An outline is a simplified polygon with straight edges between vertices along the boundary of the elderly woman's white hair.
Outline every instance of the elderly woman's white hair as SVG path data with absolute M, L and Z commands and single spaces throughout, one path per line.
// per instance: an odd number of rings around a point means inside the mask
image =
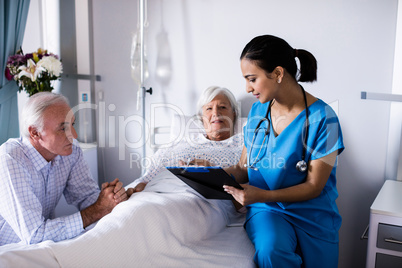
M 238 118 L 240 118 L 240 110 L 237 102 L 235 97 L 234 97 L 233 93 L 226 88 L 215 86 L 211 86 L 206 89 L 201 96 L 198 101 L 197 106 L 197 113 L 198 117 L 202 120 L 203 110 L 202 111 L 203 106 L 207 104 L 213 100 L 216 96 L 221 94 L 222 95 L 226 96 L 230 102 L 232 108 L 235 116 L 234 117 L 234 124 L 236 124 Z
M 43 114 L 46 109 L 51 106 L 57 104 L 65 104 L 69 105 L 67 98 L 59 94 L 54 93 L 50 92 L 41 92 L 35 94 L 29 98 L 27 102 L 23 108 L 20 119 L 21 121 L 21 134 L 25 137 L 29 138 L 30 135 L 28 130 L 30 126 L 35 127 L 39 132 L 43 130 L 44 125 L 43 118 Z

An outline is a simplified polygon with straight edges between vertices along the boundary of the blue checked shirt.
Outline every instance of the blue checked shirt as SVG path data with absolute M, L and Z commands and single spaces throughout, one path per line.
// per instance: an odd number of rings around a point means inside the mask
M 68 204 L 74 205 L 81 210 L 96 202 L 100 191 L 97 183 L 93 180 L 89 169 L 83 157 L 83 152 L 74 140 L 73 153 L 67 156 L 57 156 L 52 162 L 47 162 L 31 144 L 26 138 L 10 139 L 0 146 L 0 246 L 5 244 L 21 242 L 25 244 L 32 244 L 47 240 L 59 241 L 74 237 L 83 232 L 83 224 L 80 212 L 65 217 L 54 218 L 55 208 L 63 193 Z

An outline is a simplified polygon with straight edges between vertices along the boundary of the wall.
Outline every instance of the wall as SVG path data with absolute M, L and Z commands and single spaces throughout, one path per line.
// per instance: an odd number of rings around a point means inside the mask
M 402 151 L 402 102 L 392 102 L 390 110 L 390 120 L 388 138 L 387 158 L 385 170 L 385 179 L 391 179 L 396 178 L 402 181 L 402 153 L 400 156 L 400 151 Z M 397 27 L 395 47 L 394 65 L 393 74 L 392 93 L 402 95 L 402 76 L 400 75 L 402 72 L 402 1 L 399 1 L 398 10 Z
M 336 107 L 341 122 L 346 149 L 339 158 L 338 179 L 339 198 L 338 203 L 343 222 L 340 232 L 340 267 L 364 267 L 367 242 L 359 238 L 368 223 L 370 206 L 384 181 L 390 104 L 386 102 L 360 99 L 360 91 L 392 93 L 392 81 L 397 9 L 397 0 L 334 0 L 326 1 L 312 0 L 296 1 L 248 0 L 200 0 L 196 1 L 174 0 L 149 0 L 148 7 L 147 49 L 150 76 L 146 83 L 147 87 L 152 86 L 154 94 L 146 97 L 147 122 L 150 122 L 151 105 L 166 103 L 179 107 L 186 114 L 194 113 L 194 101 L 203 89 L 211 85 L 220 85 L 230 88 L 240 100 L 245 97 L 244 80 L 241 76 L 238 58 L 243 47 L 253 36 L 270 33 L 282 37 L 295 47 L 308 49 L 317 57 L 319 69 L 317 83 L 304 85 L 306 90 Z M 130 161 L 130 157 L 140 155 L 141 134 L 139 120 L 140 112 L 136 108 L 136 91 L 138 87 L 130 76 L 130 58 L 131 38 L 137 27 L 137 1 L 127 0 L 93 0 L 95 73 L 103 78 L 96 84 L 96 103 L 100 106 L 97 112 L 98 128 L 98 137 L 102 137 L 105 147 L 100 149 L 103 160 L 100 164 L 103 169 L 104 181 L 119 177 L 126 185 L 141 174 L 136 161 Z M 161 49 L 156 38 L 165 29 L 171 50 L 172 68 L 173 72 L 170 81 L 161 83 L 155 75 L 157 56 Z M 172 110 L 159 108 L 156 112 L 157 124 L 165 124 Z M 153 152 L 148 148 L 148 155 Z

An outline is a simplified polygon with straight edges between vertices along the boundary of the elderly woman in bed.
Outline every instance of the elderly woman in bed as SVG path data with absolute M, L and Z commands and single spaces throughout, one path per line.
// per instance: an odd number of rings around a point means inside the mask
M 128 197 L 134 193 L 142 191 L 151 179 L 161 172 L 166 170 L 165 166 L 173 166 L 187 164 L 203 165 L 202 161 L 205 161 L 206 165 L 213 165 L 225 167 L 230 166 L 230 163 L 236 162 L 235 159 L 239 159 L 241 152 L 242 137 L 241 133 L 234 133 L 239 120 L 239 109 L 235 97 L 228 89 L 214 86 L 206 89 L 197 103 L 198 111 L 197 115 L 203 126 L 205 133 L 199 135 L 192 139 L 184 138 L 177 144 L 171 148 L 161 149 L 152 157 L 151 166 L 147 171 L 145 175 L 134 182 L 137 186 L 127 189 Z

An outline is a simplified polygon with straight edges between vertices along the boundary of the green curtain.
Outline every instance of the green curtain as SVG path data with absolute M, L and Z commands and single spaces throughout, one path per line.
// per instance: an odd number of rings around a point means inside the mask
M 1 69 L 0 80 L 0 144 L 1 144 L 11 137 L 19 137 L 18 109 L 18 98 L 17 100 L 18 87 L 16 82 L 7 80 L 4 74 L 7 60 L 9 56 L 15 54 L 22 44 L 27 18 L 30 0 L 0 0 L 0 16 L 1 20 L 0 35 L 0 65 Z

